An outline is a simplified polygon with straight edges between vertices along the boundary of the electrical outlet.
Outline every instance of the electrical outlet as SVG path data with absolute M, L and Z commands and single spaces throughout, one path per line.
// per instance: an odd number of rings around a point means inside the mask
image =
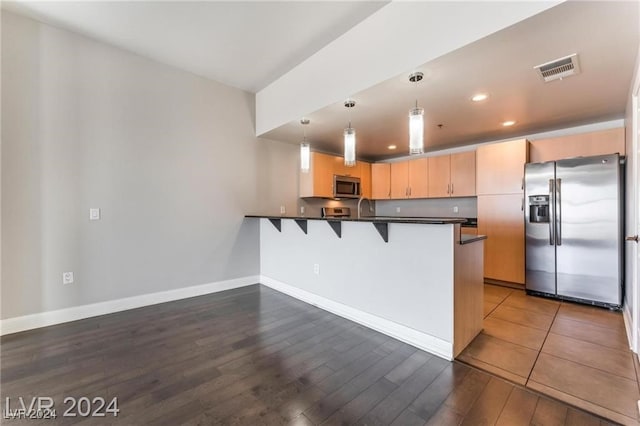
M 454 206 L 453 208 L 453 212 L 456 213 L 460 212 L 459 211 L 459 210 L 458 206 Z
M 89 219 L 93 221 L 94 220 L 100 220 L 100 209 L 98 208 L 90 208 L 89 211 Z
M 305 214 L 305 208 L 304 206 L 300 206 L 300 214 L 303 215 Z
M 400 213 L 401 212 L 401 208 L 400 207 L 396 207 L 396 213 Z
M 70 284 L 74 282 L 74 277 L 73 272 L 63 272 L 62 276 L 63 278 L 63 284 Z
M 320 268 L 319 264 L 314 264 L 313 266 L 313 270 L 314 274 L 315 274 L 319 275 L 320 271 L 319 273 Z
M 281 205 L 280 208 L 280 214 L 284 214 L 286 213 L 286 209 L 284 205 Z

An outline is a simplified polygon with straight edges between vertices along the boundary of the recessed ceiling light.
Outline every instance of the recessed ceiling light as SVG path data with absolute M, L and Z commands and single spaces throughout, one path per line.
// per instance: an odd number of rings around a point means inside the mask
M 488 95 L 484 93 L 479 93 L 477 94 L 476 94 L 470 99 L 475 102 L 480 102 L 486 100 L 488 97 Z
M 387 148 L 390 150 L 394 150 L 398 147 L 396 145 L 392 144 L 393 145 L 389 145 Z
M 513 126 L 516 122 L 517 121 L 509 120 L 507 121 L 505 121 L 501 124 L 505 127 Z

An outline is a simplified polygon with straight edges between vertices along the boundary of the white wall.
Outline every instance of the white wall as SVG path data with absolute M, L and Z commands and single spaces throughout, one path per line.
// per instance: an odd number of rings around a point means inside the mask
M 369 314 L 424 334 L 422 348 L 443 355 L 436 347 L 444 347 L 436 342 L 435 347 L 430 346 L 430 337 L 438 342 L 453 343 L 453 263 L 454 225 L 389 224 L 389 242 L 385 243 L 372 224 L 365 222 L 342 222 L 342 238 L 338 238 L 325 220 L 308 220 L 308 234 L 303 232 L 293 220 L 281 220 L 281 233 L 266 219 L 260 219 L 261 272 L 263 283 L 270 285 L 273 280 L 286 284 L 287 288 L 318 296 L 330 302 L 336 302 L 361 313 Z M 314 274 L 313 265 L 319 264 L 319 274 Z M 314 298 L 306 298 L 313 303 Z
M 625 115 L 625 140 L 627 157 L 626 170 L 625 228 L 625 236 L 638 235 L 640 218 L 636 216 L 640 211 L 640 197 L 638 193 L 640 189 L 640 176 L 638 160 L 638 153 L 639 123 L 635 119 L 637 115 L 636 109 L 638 105 L 634 103 L 634 97 L 637 93 L 640 85 L 640 48 L 636 58 L 636 68 L 632 80 Z M 625 242 L 625 318 L 632 349 L 637 352 L 640 338 L 640 309 L 638 297 L 638 285 L 640 264 L 637 253 L 640 249 L 636 243 Z
M 254 95 L 149 60 L 90 39 L 4 11 L 2 15 L 2 224 L 2 319 L 259 274 L 259 230 L 255 221 L 243 221 L 244 214 L 261 209 L 271 195 L 275 204 L 290 203 L 295 207 L 296 197 L 283 187 L 269 193 L 268 176 L 286 160 L 285 156 L 273 164 L 262 161 L 286 151 L 297 152 L 295 147 L 254 137 Z M 89 207 L 101 208 L 102 220 L 89 222 L 88 216 Z M 63 287 L 62 272 L 74 271 L 75 283 Z M 288 174 L 297 170 L 294 162 Z
M 396 2 L 389 3 L 259 92 L 256 98 L 257 122 L 256 131 L 260 135 L 324 107 L 343 100 L 353 94 L 426 63 L 440 56 L 557 5 L 561 1 L 481 1 L 448 2 L 444 1 Z

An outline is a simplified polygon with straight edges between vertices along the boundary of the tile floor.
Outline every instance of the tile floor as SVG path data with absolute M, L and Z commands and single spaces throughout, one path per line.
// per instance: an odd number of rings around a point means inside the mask
M 499 376 L 622 424 L 638 424 L 638 413 L 637 402 L 640 398 L 637 366 L 627 341 L 622 314 L 599 308 L 525 295 L 525 291 L 485 284 L 484 314 L 484 330 L 463 352 L 458 359 Z

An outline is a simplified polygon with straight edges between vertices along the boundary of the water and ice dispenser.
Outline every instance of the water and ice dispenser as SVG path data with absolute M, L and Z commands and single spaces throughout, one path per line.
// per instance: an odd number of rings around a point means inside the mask
M 528 197 L 529 199 L 529 222 L 534 223 L 549 223 L 550 218 L 549 216 L 550 212 L 549 199 L 549 195 L 532 195 Z

